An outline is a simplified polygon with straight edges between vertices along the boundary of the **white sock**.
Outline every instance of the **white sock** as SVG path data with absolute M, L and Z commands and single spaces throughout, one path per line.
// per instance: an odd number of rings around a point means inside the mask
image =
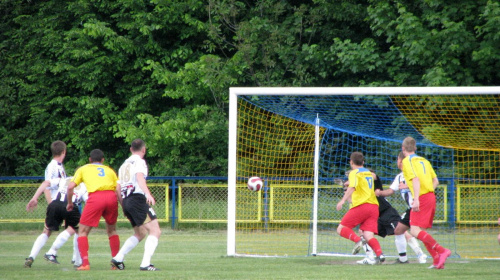
M 82 260 L 80 254 L 78 246 L 78 234 L 76 233 L 74 234 L 73 243 L 73 254 L 72 261 L 73 261 L 75 265 L 80 265 L 82 264 Z
M 150 265 L 151 258 L 154 253 L 156 248 L 158 244 L 158 238 L 157 238 L 154 236 L 149 235 L 146 240 L 145 245 L 145 247 L 143 259 L 141 264 L 140 267 L 146 267 Z
M 49 237 L 44 233 L 40 234 L 33 245 L 31 252 L 29 256 L 35 259 L 41 249 L 45 244 Z
M 130 236 L 125 242 L 119 251 L 113 259 L 119 262 L 123 262 L 125 255 L 127 254 L 134 248 L 138 245 L 139 241 L 135 236 Z
M 397 250 L 400 255 L 399 257 L 400 261 L 404 262 L 407 261 L 406 251 L 407 243 L 404 233 L 400 235 L 395 235 L 395 242 Z M 404 254 L 404 256 L 401 256 L 401 254 Z
M 57 254 L 57 250 L 70 238 L 71 234 L 66 230 L 64 230 L 58 235 L 56 239 L 53 243 L 51 247 L 47 253 L 48 255 L 52 255 L 56 256 Z
M 421 249 L 417 240 L 415 237 L 413 237 L 408 240 L 408 244 L 413 250 L 417 256 L 418 256 L 423 253 L 422 249 Z
M 364 244 L 363 247 L 364 251 L 365 249 L 366 256 L 368 259 L 373 260 L 375 259 L 375 254 L 373 250 L 368 244 Z

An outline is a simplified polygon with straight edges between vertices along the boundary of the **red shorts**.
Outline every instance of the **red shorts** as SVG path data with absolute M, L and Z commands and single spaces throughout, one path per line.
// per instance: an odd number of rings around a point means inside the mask
M 410 226 L 418 226 L 425 229 L 432 227 L 433 220 L 435 213 L 436 207 L 436 203 L 435 194 L 432 192 L 419 196 L 419 210 L 421 211 L 416 212 L 411 209 L 410 216 Z
M 86 203 L 81 216 L 80 221 L 81 224 L 92 227 L 97 227 L 99 223 L 101 216 L 104 217 L 107 224 L 112 225 L 116 224 L 117 220 L 118 212 L 118 203 L 115 191 L 109 191 L 97 191 L 89 194 L 89 197 Z
M 365 203 L 357 206 L 348 210 L 348 211 L 341 220 L 340 224 L 351 229 L 360 224 L 360 229 L 364 231 L 369 231 L 378 234 L 378 224 L 379 210 L 379 206 L 374 204 Z

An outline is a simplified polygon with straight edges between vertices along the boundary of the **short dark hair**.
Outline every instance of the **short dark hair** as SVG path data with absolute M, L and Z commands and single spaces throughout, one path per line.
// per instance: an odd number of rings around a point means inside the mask
M 364 162 L 364 157 L 362 153 L 360 152 L 353 152 L 351 155 L 350 159 L 355 165 L 362 166 Z
M 102 150 L 98 149 L 95 149 L 90 152 L 90 156 L 91 162 L 101 162 L 104 157 L 104 154 Z
M 136 152 L 141 150 L 145 145 L 145 143 L 142 139 L 138 138 L 134 140 L 133 140 L 131 144 L 131 149 Z
M 53 157 L 61 155 L 66 149 L 66 145 L 63 141 L 59 140 L 52 142 L 51 146 L 51 150 L 52 154 Z

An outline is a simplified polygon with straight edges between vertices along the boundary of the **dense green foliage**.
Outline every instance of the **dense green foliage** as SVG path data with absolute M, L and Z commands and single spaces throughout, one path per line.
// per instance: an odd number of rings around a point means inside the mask
M 498 1 L 474 0 L 453 1 L 433 0 L 399 0 L 393 1 L 371 0 L 253 1 L 211 0 L 207 1 L 187 0 L 50 1 L 4 0 L 0 3 L 0 166 L 1 175 L 41 175 L 50 156 L 49 143 L 60 138 L 69 145 L 66 167 L 71 173 L 77 166 L 86 163 L 90 149 L 99 148 L 105 151 L 107 163 L 116 168 L 128 154 L 128 143 L 137 136 L 146 139 L 149 148 L 148 161 L 151 167 L 151 175 L 225 175 L 227 168 L 227 121 L 228 89 L 232 86 L 449 86 L 498 85 L 500 80 L 500 6 Z

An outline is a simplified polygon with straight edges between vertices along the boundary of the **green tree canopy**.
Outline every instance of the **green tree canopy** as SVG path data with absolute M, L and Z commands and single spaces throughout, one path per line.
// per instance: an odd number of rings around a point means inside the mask
M 0 167 L 3 175 L 41 175 L 50 156 L 49 147 L 52 141 L 59 139 L 69 144 L 66 168 L 70 172 L 87 161 L 89 151 L 94 148 L 104 149 L 108 164 L 117 169 L 127 155 L 130 141 L 139 136 L 148 143 L 151 175 L 225 175 L 227 170 L 227 111 L 229 86 L 457 86 L 498 85 L 500 77 L 500 7 L 498 1 L 468 0 L 451 2 L 442 0 L 396 1 L 369 0 L 255 1 L 218 0 L 200 1 L 193 0 L 43 1 L 5 0 L 0 3 L 0 134 Z

